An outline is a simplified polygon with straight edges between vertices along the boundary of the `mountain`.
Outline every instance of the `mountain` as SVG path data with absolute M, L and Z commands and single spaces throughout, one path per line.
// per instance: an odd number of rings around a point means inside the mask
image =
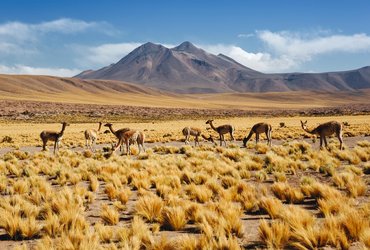
M 281 92 L 307 90 L 326 91 L 344 90 L 349 91 L 365 88 L 370 88 L 370 67 L 366 67 L 356 70 L 341 72 L 317 73 L 300 73 L 266 74 L 251 69 L 222 54 L 216 55 L 210 54 L 188 42 L 184 42 L 176 47 L 170 49 L 160 45 L 148 42 L 134 50 L 118 62 L 95 71 L 91 70 L 84 71 L 74 78 L 117 80 L 135 83 L 145 86 L 152 87 L 162 90 L 179 93 L 211 93 L 234 92 Z

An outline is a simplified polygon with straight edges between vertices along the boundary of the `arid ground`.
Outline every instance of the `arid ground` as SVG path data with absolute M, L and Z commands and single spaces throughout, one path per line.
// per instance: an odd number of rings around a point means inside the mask
M 185 249 L 280 249 L 309 249 L 322 248 L 365 249 L 370 247 L 370 193 L 369 189 L 370 149 L 370 118 L 369 91 L 327 93 L 311 92 L 294 92 L 284 93 L 177 95 L 110 81 L 104 81 L 105 89 L 100 89 L 101 81 L 70 80 L 47 77 L 35 77 L 30 91 L 24 91 L 25 80 L 20 76 L 8 78 L 3 75 L 0 81 L 10 84 L 2 84 L 0 108 L 0 249 Z M 102 126 L 94 153 L 85 147 L 84 130 L 98 128 L 98 122 L 112 122 L 114 130 L 127 127 L 144 131 L 146 151 L 138 155 L 137 145 L 131 146 L 133 155 L 127 156 L 120 151 L 110 155 L 111 147 L 118 140 Z M 328 149 L 319 150 L 319 138 L 306 132 L 300 127 L 300 120 L 307 120 L 310 129 L 326 121 L 336 120 L 343 124 L 344 150 L 339 150 L 338 138 L 330 137 Z M 41 130 L 60 130 L 62 121 L 69 122 L 62 140 L 60 151 L 54 156 L 51 141 L 48 145 L 48 151 L 42 153 L 40 135 Z M 256 144 L 254 135 L 244 149 L 241 142 L 256 122 L 269 122 L 272 126 L 272 147 L 267 146 L 264 134 L 260 143 Z M 212 135 L 216 143 L 201 141 L 201 146 L 195 148 L 193 139 L 186 146 L 181 131 L 186 126 L 200 127 L 206 137 Z M 228 146 L 219 146 L 218 134 L 204 123 L 209 119 L 214 119 L 215 126 L 229 123 L 235 127 L 235 142 L 226 135 Z M 51 80 L 53 88 L 44 89 Z
M 370 118 L 367 105 L 356 105 L 329 108 L 315 107 L 299 110 L 291 106 L 289 110 L 190 109 L 162 107 L 156 108 L 112 105 L 56 103 L 12 100 L 3 100 L 0 128 L 0 165 L 1 191 L 0 249 L 97 249 L 101 248 L 160 249 L 246 248 L 250 249 L 279 248 L 309 249 L 326 247 L 333 248 L 365 249 L 370 246 L 370 193 L 369 189 L 370 147 Z M 103 127 L 94 152 L 85 149 L 84 129 L 97 129 L 97 121 L 112 122 L 115 129 L 126 127 L 143 130 L 146 135 L 146 152 L 138 155 L 137 145 L 131 146 L 134 155 L 127 156 L 119 152 L 109 157 L 111 146 L 117 139 Z M 230 123 L 235 127 L 235 142 L 230 142 L 227 134 L 228 147 L 202 141 L 200 147 L 194 147 L 193 140 L 186 147 L 181 131 L 184 126 L 195 126 L 203 129 L 205 135 L 219 136 L 204 121 L 213 117 L 215 125 Z M 343 123 L 345 150 L 339 150 L 336 137 L 329 138 L 329 148 L 320 150 L 318 138 L 305 132 L 300 126 L 300 120 L 307 120 L 310 129 L 325 121 L 336 120 Z M 48 152 L 41 152 L 40 132 L 45 129 L 59 130 L 64 119 L 72 124 L 66 128 L 60 151 L 53 156 L 51 141 Z M 242 140 L 254 124 L 263 121 L 272 124 L 273 147 L 268 147 L 263 134 L 261 142 L 256 145 L 253 136 L 246 148 L 242 148 Z

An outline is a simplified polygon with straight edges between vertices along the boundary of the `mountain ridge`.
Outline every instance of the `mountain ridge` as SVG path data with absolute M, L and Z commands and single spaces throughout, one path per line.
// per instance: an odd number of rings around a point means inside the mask
M 186 41 L 173 48 L 167 48 L 162 45 L 148 42 L 138 47 L 117 62 L 97 70 L 90 70 L 81 72 L 74 78 L 91 79 L 118 80 L 177 93 L 212 93 L 235 92 L 280 92 L 313 90 L 328 91 L 344 90 L 349 91 L 365 88 L 370 88 L 370 66 L 354 70 L 318 73 L 281 73 L 265 74 L 244 66 L 232 58 L 222 54 L 215 55 L 197 47 L 188 41 Z

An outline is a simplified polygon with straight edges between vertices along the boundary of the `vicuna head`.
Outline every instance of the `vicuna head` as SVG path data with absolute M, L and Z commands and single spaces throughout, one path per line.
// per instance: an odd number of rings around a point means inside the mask
M 208 120 L 207 119 L 206 124 L 209 124 L 213 122 L 213 120 Z
M 114 124 L 110 123 L 107 123 L 103 126 L 110 127 Z
M 246 147 L 248 141 L 247 137 L 244 137 L 243 140 L 243 146 Z
M 300 123 L 301 121 L 301 125 L 303 129 L 307 129 L 307 119 L 304 123 L 301 119 Z

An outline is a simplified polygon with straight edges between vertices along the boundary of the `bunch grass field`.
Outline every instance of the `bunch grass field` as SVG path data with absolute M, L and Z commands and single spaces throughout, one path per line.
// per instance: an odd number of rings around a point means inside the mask
M 15 150 L 0 155 L 0 222 L 1 248 L 18 249 L 239 249 L 243 248 L 296 249 L 314 249 L 328 247 L 343 249 L 357 248 L 362 249 L 370 248 L 370 193 L 369 189 L 370 143 L 366 136 L 359 140 L 352 146 L 339 151 L 337 139 L 330 140 L 329 148 L 320 150 L 312 146 L 314 139 L 308 142 L 302 139 L 309 136 L 299 126 L 299 117 L 268 118 L 273 127 L 273 147 L 266 146 L 265 141 L 256 145 L 253 139 L 243 149 L 235 142 L 229 142 L 228 147 L 221 147 L 205 141 L 198 147 L 161 144 L 182 139 L 181 129 L 189 123 L 204 128 L 205 133 L 213 134 L 213 131 L 207 130 L 203 120 L 149 123 L 113 124 L 117 129 L 126 126 L 146 130 L 148 142 L 160 142 L 140 155 L 126 156 L 115 154 L 108 158 L 104 151 L 72 150 L 84 146 L 82 130 L 93 127 L 97 124 L 72 124 L 66 131 L 63 148 L 55 155 L 50 152 Z M 58 124 L 31 124 L 14 123 L 1 126 L 1 137 L 9 136 L 13 141 L 0 143 L 2 147 L 21 148 L 28 145 L 39 145 L 38 132 L 45 128 L 60 129 Z M 352 136 L 359 138 L 369 132 L 368 116 L 335 117 L 339 122 L 351 121 L 344 129 L 345 140 Z M 239 141 L 248 133 L 251 126 L 264 118 L 216 120 L 218 125 L 228 122 L 236 127 L 236 137 Z M 308 123 L 312 125 L 335 118 L 330 117 L 310 117 Z M 99 143 L 103 144 L 115 141 L 111 134 L 102 134 Z

